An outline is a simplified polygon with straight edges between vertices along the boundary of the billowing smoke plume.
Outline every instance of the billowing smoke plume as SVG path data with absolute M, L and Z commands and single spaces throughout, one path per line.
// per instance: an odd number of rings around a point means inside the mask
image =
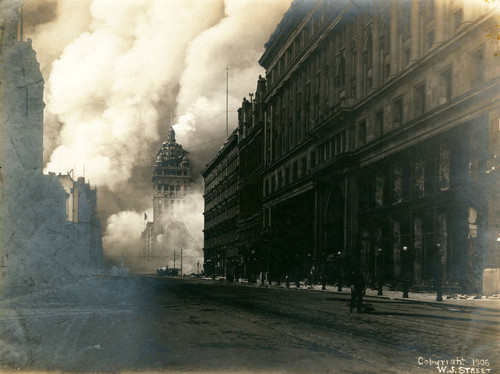
M 176 126 L 177 138 L 188 148 L 193 145 L 214 151 L 219 148 L 208 142 L 206 146 L 198 141 L 203 135 L 207 142 L 213 139 L 215 144 L 220 145 L 226 136 L 225 119 L 226 67 L 229 74 L 229 133 L 237 126 L 237 110 L 243 98 L 255 90 L 259 74 L 263 74 L 263 70 L 257 63 L 263 51 L 263 45 L 290 4 L 289 0 L 274 1 L 264 0 L 233 0 L 226 2 L 226 17 L 217 24 L 201 33 L 190 45 L 187 55 L 187 64 L 180 83 L 180 90 L 177 100 L 179 113 L 183 115 Z
M 139 237 L 144 225 L 143 214 L 152 207 L 151 173 L 156 150 L 164 139 L 173 115 L 178 141 L 190 152 L 188 156 L 197 174 L 209 162 L 225 138 L 225 107 L 226 67 L 229 68 L 229 130 L 236 128 L 236 111 L 243 97 L 254 91 L 258 75 L 263 73 L 257 62 L 263 50 L 263 45 L 290 4 L 291 0 L 111 0 L 26 0 L 25 11 L 28 37 L 32 38 L 46 80 L 45 153 L 46 170 L 66 173 L 73 169 L 76 175 L 84 175 L 97 185 L 101 217 L 106 224 L 105 252 L 113 257 L 125 247 L 132 251 L 140 249 Z M 201 192 L 192 198 L 200 210 L 184 220 L 201 246 L 202 209 L 203 204 Z

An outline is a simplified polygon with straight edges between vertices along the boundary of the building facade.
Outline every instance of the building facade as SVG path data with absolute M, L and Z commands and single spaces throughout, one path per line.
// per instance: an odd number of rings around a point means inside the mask
M 304 278 L 314 265 L 323 263 L 334 253 L 341 253 L 344 272 L 353 266 L 360 266 L 369 282 L 373 282 L 380 270 L 385 281 L 396 282 L 408 276 L 415 285 L 431 285 L 438 270 L 448 284 L 476 291 L 489 284 L 498 265 L 497 244 L 499 217 L 496 213 L 495 173 L 491 171 L 498 147 L 500 85 L 497 46 L 486 37 L 494 28 L 497 14 L 488 7 L 465 1 L 446 2 L 437 0 L 426 2 L 412 0 L 399 2 L 382 1 L 372 2 L 295 1 L 268 41 L 260 63 L 267 71 L 264 190 L 264 230 L 271 232 L 275 277 L 291 274 Z
M 157 154 L 152 180 L 153 184 L 153 212 L 154 230 L 157 234 L 162 233 L 168 220 L 181 218 L 184 214 L 189 204 L 189 194 L 193 184 L 189 162 L 187 158 L 187 152 L 176 142 L 174 129 L 170 129 L 168 135 L 167 141 L 163 143 Z
M 238 250 L 239 243 L 238 238 L 239 199 L 238 176 L 239 163 L 238 150 L 238 130 L 235 130 L 220 149 L 216 156 L 206 167 L 202 172 L 205 184 L 204 191 L 205 206 L 204 211 L 204 273 L 209 276 L 216 277 L 224 277 L 229 280 L 239 276 L 241 271 L 241 260 Z
M 443 1 L 303 1 L 295 0 L 265 45 L 265 52 L 258 62 L 266 69 L 265 91 L 260 104 L 265 112 L 262 131 L 263 137 L 262 198 L 261 258 L 248 256 L 244 249 L 252 247 L 252 240 L 245 237 L 244 225 L 250 223 L 247 214 L 240 215 L 241 259 L 255 267 L 253 273 L 268 272 L 271 279 L 282 280 L 287 276 L 298 280 L 314 277 L 316 270 L 321 269 L 334 279 L 348 275 L 355 267 L 360 268 L 369 284 L 374 284 L 378 277 L 394 286 L 408 279 L 413 287 L 431 287 L 437 279 L 443 279 L 446 287 L 475 292 L 491 293 L 500 290 L 500 240 L 499 181 L 496 160 L 500 145 L 500 80 L 499 47 L 496 40 L 498 11 L 493 4 L 463 0 Z M 241 205 L 247 203 L 246 183 L 240 181 Z M 245 167 L 240 172 L 240 180 L 247 181 L 252 172 Z M 240 158 L 245 156 L 245 141 L 240 139 Z M 244 101 L 240 114 L 247 113 L 250 103 Z M 246 120 L 241 122 L 240 133 L 244 134 Z M 260 166 L 257 162 L 251 169 L 258 172 Z
M 158 150 L 154 167 L 152 180 L 153 186 L 153 222 L 146 222 L 145 229 L 141 236 L 142 247 L 141 259 L 147 261 L 138 261 L 137 268 L 133 271 L 144 272 L 150 272 L 166 266 L 175 267 L 181 263 L 181 250 L 199 249 L 183 220 L 186 214 L 190 213 L 191 205 L 190 195 L 193 183 L 189 161 L 187 157 L 188 152 L 181 145 L 176 142 L 174 129 L 170 128 L 167 139 Z M 175 258 L 176 254 L 180 260 L 176 263 Z
M 238 174 L 239 204 L 238 229 L 240 262 L 239 273 L 240 277 L 256 279 L 261 272 L 266 270 L 267 260 L 267 239 L 262 231 L 262 172 L 264 164 L 263 159 L 265 108 L 264 98 L 266 86 L 266 79 L 259 77 L 255 94 L 250 96 L 250 101 L 244 99 L 241 107 L 238 111 L 238 138 L 239 170 Z

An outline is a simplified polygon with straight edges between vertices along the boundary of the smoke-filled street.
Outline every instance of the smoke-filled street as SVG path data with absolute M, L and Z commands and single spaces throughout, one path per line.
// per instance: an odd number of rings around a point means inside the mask
M 261 372 L 332 372 L 439 372 L 435 360 L 449 360 L 438 365 L 458 373 L 494 373 L 500 368 L 500 320 L 498 311 L 487 308 L 479 309 L 447 304 L 440 305 L 409 302 L 371 297 L 365 299 L 375 310 L 364 314 L 349 313 L 348 294 L 288 289 L 254 287 L 203 280 L 147 277 L 94 277 L 78 283 L 2 302 L 0 316 L 0 359 L 3 369 L 110 371 L 110 370 L 228 372 L 242 371 Z

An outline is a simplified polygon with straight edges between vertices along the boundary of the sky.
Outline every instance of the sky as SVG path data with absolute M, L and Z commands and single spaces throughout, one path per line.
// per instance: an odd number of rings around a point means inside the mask
M 141 249 L 139 239 L 144 226 L 144 212 L 152 218 L 152 171 L 156 151 L 164 140 L 171 124 L 175 128 L 177 140 L 187 151 L 196 178 L 193 199 L 196 209 L 183 219 L 199 245 L 203 248 L 203 183 L 200 172 L 213 157 L 226 138 L 225 113 L 226 67 L 229 72 L 229 131 L 237 127 L 237 111 L 243 98 L 255 91 L 259 74 L 266 74 L 257 62 L 264 51 L 264 44 L 290 5 L 290 0 L 25 0 L 24 15 L 25 37 L 32 39 L 45 82 L 44 145 L 44 172 L 73 173 L 74 177 L 83 176 L 98 188 L 98 206 L 104 232 L 103 242 L 105 257 L 118 260 L 122 253 L 131 254 Z

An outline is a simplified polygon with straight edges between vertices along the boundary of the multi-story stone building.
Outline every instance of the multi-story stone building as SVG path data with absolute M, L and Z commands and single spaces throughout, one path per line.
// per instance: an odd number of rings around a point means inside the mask
M 181 249 L 197 247 L 187 227 L 183 221 L 185 214 L 190 211 L 190 195 L 193 184 L 189 162 L 187 158 L 188 152 L 184 150 L 182 146 L 176 142 L 174 129 L 170 128 L 167 141 L 163 143 L 157 153 L 152 179 L 153 187 L 153 222 L 147 222 L 141 238 L 143 244 L 142 257 L 148 261 L 133 271 L 149 271 L 166 266 L 176 267 L 181 263 L 180 258 Z M 175 265 L 174 254 L 175 250 L 179 260 Z
M 188 159 L 187 158 L 187 153 L 175 139 L 175 131 L 170 129 L 168 135 L 167 141 L 163 143 L 157 154 L 152 180 L 153 184 L 153 211 L 154 231 L 158 234 L 162 233 L 168 220 L 182 217 L 189 204 L 189 194 L 193 183 Z
M 482 5 L 467 1 L 346 1 L 294 1 L 266 44 L 260 63 L 266 69 L 267 87 L 264 99 L 266 107 L 263 189 L 263 225 L 270 234 L 271 270 L 277 278 L 294 273 L 298 278 L 306 276 L 314 264 L 323 262 L 333 253 L 341 252 L 344 267 L 359 265 L 370 281 L 380 270 L 385 281 L 397 282 L 408 275 L 414 284 L 431 284 L 438 270 L 446 283 L 477 291 L 484 285 L 484 292 L 498 291 L 498 242 L 500 221 L 494 160 L 499 151 L 500 66 L 497 55 L 498 45 L 486 36 L 495 32 L 498 13 L 486 3 Z
M 230 136 L 213 159 L 202 172 L 205 184 L 204 195 L 205 202 L 204 217 L 204 274 L 214 277 L 222 276 L 231 279 L 239 275 L 240 259 L 238 252 L 238 225 L 239 207 L 238 170 L 239 166 L 238 149 L 238 130 L 235 130 Z
M 259 77 L 255 97 L 250 96 L 250 101 L 244 99 L 241 107 L 238 111 L 238 142 L 239 164 L 238 182 L 239 190 L 239 214 L 238 219 L 239 253 L 242 265 L 239 269 L 239 275 L 247 278 L 256 279 L 257 272 L 266 271 L 267 267 L 267 237 L 263 238 L 262 227 L 262 179 L 264 134 L 265 112 L 265 104 L 263 100 L 265 94 L 266 82 L 264 78 Z

